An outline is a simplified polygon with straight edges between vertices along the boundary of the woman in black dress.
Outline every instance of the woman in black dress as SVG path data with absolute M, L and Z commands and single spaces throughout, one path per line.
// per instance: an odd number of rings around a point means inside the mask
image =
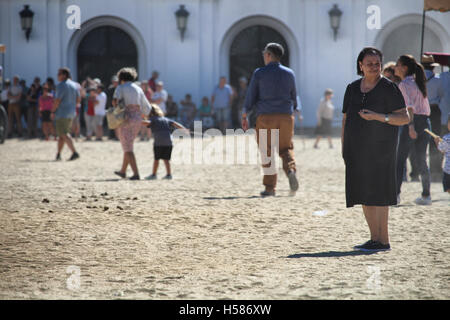
M 382 53 L 377 49 L 369 47 L 363 49 L 360 53 L 357 60 L 357 73 L 363 77 L 353 82 L 347 86 L 343 103 L 342 152 L 346 168 L 346 199 L 347 207 L 351 207 L 357 204 L 362 204 L 364 214 L 370 230 L 371 239 L 362 245 L 354 247 L 360 250 L 389 250 L 388 221 L 389 205 L 396 205 L 396 152 L 398 140 L 398 127 L 408 123 L 409 117 L 402 94 L 396 84 L 381 75 Z

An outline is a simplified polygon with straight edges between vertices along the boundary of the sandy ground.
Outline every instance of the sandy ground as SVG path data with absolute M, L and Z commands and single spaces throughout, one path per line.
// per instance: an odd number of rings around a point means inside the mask
M 161 166 L 158 181 L 121 181 L 111 173 L 119 168 L 122 154 L 118 142 L 76 142 L 81 158 L 73 162 L 54 162 L 56 144 L 52 142 L 8 140 L 0 149 L 0 299 L 450 299 L 450 268 L 449 229 L 450 196 L 442 192 L 442 183 L 432 183 L 433 206 L 416 206 L 413 201 L 421 191 L 420 183 L 404 183 L 401 206 L 391 208 L 390 220 L 391 252 L 364 254 L 353 251 L 352 247 L 369 239 L 368 230 L 360 207 L 345 209 L 344 166 L 340 156 L 340 141 L 334 138 L 335 149 L 329 150 L 324 140 L 318 150 L 312 148 L 313 140 L 295 137 L 295 147 L 300 188 L 295 197 L 288 197 L 288 183 L 285 176 L 280 175 L 277 197 L 261 199 L 258 195 L 262 189 L 260 171 L 256 165 L 174 164 L 174 181 L 160 180 L 164 172 Z M 150 173 L 153 159 L 151 142 L 136 142 L 135 149 L 142 178 Z M 71 154 L 65 148 L 62 159 L 67 159 Z M 189 141 L 178 141 L 175 150 Z M 324 211 L 326 215 L 315 215 L 314 211 Z

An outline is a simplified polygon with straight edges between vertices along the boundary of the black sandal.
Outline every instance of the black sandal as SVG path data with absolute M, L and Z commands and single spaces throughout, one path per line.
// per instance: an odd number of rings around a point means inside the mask
M 114 175 L 115 174 L 121 177 L 121 178 L 125 178 L 126 176 L 126 174 L 124 173 L 119 172 L 121 171 L 114 171 Z

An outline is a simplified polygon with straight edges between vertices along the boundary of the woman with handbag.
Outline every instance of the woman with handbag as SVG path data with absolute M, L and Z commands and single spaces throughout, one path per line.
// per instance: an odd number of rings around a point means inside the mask
M 133 83 L 137 77 L 137 71 L 133 68 L 121 68 L 117 74 L 120 84 L 116 89 L 113 96 L 112 104 L 116 109 L 123 101 L 125 117 L 125 120 L 118 129 L 118 134 L 124 153 L 121 171 L 116 171 L 113 173 L 125 179 L 128 165 L 130 165 L 134 174 L 129 180 L 140 180 L 140 179 L 135 156 L 133 150 L 134 141 L 140 130 L 141 126 L 141 114 L 148 115 L 151 110 L 151 106 L 146 97 L 143 91 L 140 87 Z

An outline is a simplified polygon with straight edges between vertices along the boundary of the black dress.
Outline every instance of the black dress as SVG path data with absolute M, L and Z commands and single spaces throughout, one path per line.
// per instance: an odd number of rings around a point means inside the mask
M 398 127 L 374 120 L 370 121 L 362 119 L 358 112 L 362 109 L 367 109 L 378 113 L 389 114 L 396 110 L 405 108 L 405 103 L 401 92 L 396 84 L 383 77 L 372 90 L 363 94 L 360 89 L 361 79 L 355 81 L 347 86 L 345 94 L 342 113 L 346 113 L 346 119 L 344 135 L 343 155 L 346 167 L 346 203 L 348 208 L 358 204 L 373 206 L 388 206 L 397 204 L 396 183 L 396 159 L 398 139 Z

